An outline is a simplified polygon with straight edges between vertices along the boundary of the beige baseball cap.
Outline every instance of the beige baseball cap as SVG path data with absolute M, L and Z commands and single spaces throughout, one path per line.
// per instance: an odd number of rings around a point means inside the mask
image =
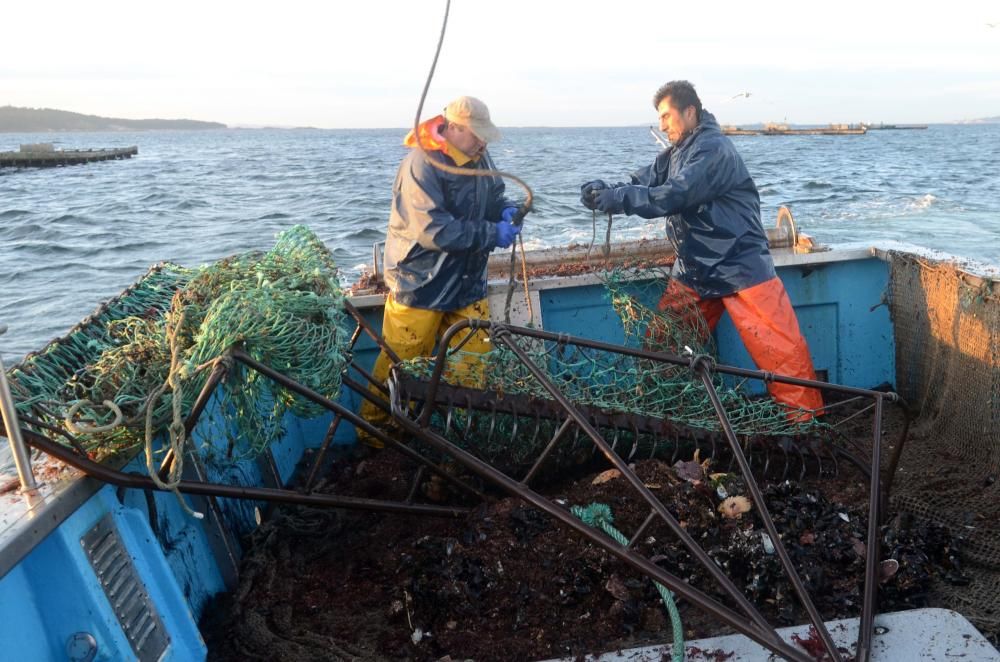
M 491 121 L 489 111 L 485 103 L 475 97 L 467 96 L 462 96 L 449 103 L 445 110 L 445 119 L 450 123 L 460 124 L 469 128 L 478 138 L 487 143 L 492 143 L 502 139 L 502 133 Z

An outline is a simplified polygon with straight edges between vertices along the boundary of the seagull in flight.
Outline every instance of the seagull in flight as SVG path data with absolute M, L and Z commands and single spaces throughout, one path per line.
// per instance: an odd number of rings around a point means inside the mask
M 730 100 L 733 100 L 741 97 L 748 98 L 751 96 L 751 92 L 748 91 L 746 92 L 739 93 L 733 96 Z

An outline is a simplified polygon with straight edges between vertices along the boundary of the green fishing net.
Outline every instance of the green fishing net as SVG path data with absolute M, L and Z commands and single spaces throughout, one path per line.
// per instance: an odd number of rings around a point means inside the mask
M 307 227 L 296 226 L 280 234 L 272 250 L 237 255 L 194 270 L 164 263 L 151 269 L 142 279 L 59 339 L 26 358 L 9 373 L 20 413 L 72 431 L 87 450 L 98 457 L 137 446 L 146 438 L 147 413 L 152 436 L 166 431 L 188 413 L 216 361 L 225 360 L 230 347 L 241 346 L 249 355 L 322 394 L 335 399 L 339 388 L 350 336 L 337 269 L 330 251 Z M 286 411 L 307 417 L 323 413 L 318 407 L 261 376 L 227 360 L 228 375 L 222 384 L 221 427 L 231 439 L 230 452 L 238 439 L 240 452 L 248 456 L 258 453 L 282 433 L 281 421 Z
M 565 342 L 516 336 L 514 338 L 546 376 L 572 403 L 583 408 L 599 426 L 598 417 L 606 423 L 600 432 L 619 453 L 626 457 L 672 454 L 689 439 L 715 436 L 721 440 L 721 425 L 705 387 L 688 367 L 610 351 L 582 347 Z M 432 423 L 454 443 L 473 451 L 491 462 L 514 464 L 536 457 L 558 427 L 556 420 L 540 420 L 536 412 L 510 413 L 501 402 L 511 394 L 551 401 L 552 396 L 512 351 L 500 345 L 479 358 L 459 350 L 450 353 L 444 380 L 454 385 L 481 389 L 494 393 L 499 404 L 497 412 L 458 406 L 440 407 Z M 606 295 L 619 318 L 625 346 L 686 356 L 716 354 L 711 335 L 695 301 L 677 302 L 669 310 L 658 310 L 653 304 L 667 287 L 669 276 L 659 271 L 619 269 L 605 274 Z M 767 397 L 752 394 L 745 383 L 727 384 L 721 374 L 714 373 L 714 385 L 735 433 L 743 439 L 814 435 L 830 427 L 818 419 L 796 420 L 787 409 Z M 433 369 L 433 358 L 416 358 L 400 366 L 405 376 L 427 381 Z M 670 422 L 662 436 L 638 431 L 625 414 Z M 558 446 L 564 460 L 593 446 L 576 430 L 572 441 Z M 481 361 L 481 375 L 470 383 L 468 365 L 475 360 Z

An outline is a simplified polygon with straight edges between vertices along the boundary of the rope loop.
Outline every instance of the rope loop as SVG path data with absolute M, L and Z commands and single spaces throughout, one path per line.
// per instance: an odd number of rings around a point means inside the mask
M 93 403 L 89 400 L 84 399 L 76 401 L 67 412 L 64 418 L 64 422 L 67 429 L 72 433 L 76 435 L 101 433 L 111 431 L 120 425 L 123 419 L 123 415 L 121 410 L 112 400 L 104 400 L 103 404 L 111 410 L 114 414 L 114 420 L 110 423 L 102 425 L 92 425 L 80 422 L 74 422 L 74 418 L 79 409 L 85 405 L 92 405 Z

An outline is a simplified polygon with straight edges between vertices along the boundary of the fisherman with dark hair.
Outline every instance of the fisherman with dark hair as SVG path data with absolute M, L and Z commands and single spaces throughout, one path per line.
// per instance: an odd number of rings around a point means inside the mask
M 730 139 L 723 135 L 714 115 L 704 110 L 692 83 L 682 80 L 669 82 L 657 90 L 652 100 L 671 145 L 657 156 L 653 164 L 632 173 L 630 182 L 611 186 L 599 179 L 583 184 L 581 202 L 589 209 L 615 214 L 633 214 L 649 219 L 666 216 L 666 232 L 677 253 L 671 280 L 659 304 L 660 310 L 684 311 L 692 298 L 712 331 L 724 312 L 728 311 L 752 359 L 760 370 L 806 379 L 816 379 L 808 348 L 783 284 L 777 276 L 760 216 L 759 193 L 744 163 Z M 767 388 L 774 399 L 789 408 L 789 418 L 808 421 L 822 405 L 822 395 L 815 389 L 771 382 Z
M 393 188 L 384 260 L 385 278 L 389 291 L 384 310 L 382 336 L 401 361 L 430 354 L 446 329 L 462 319 L 489 319 L 486 277 L 488 255 L 494 248 L 510 248 L 521 228 L 511 223 L 518 206 L 504 197 L 505 185 L 499 176 L 476 176 L 446 172 L 433 166 L 430 161 L 469 170 L 496 170 L 486 145 L 502 138 L 499 129 L 492 123 L 487 105 L 475 97 L 461 96 L 450 103 L 442 114 L 422 123 L 404 139 L 404 146 L 414 148 L 401 162 Z M 456 380 L 470 385 L 481 377 L 481 365 L 476 356 L 491 349 L 485 333 L 479 330 L 462 348 L 465 353 L 453 368 Z M 391 426 L 390 416 L 368 401 L 362 402 L 361 415 L 372 424 L 383 428 Z M 380 384 L 388 378 L 392 360 L 384 350 L 377 359 L 372 374 Z M 370 446 L 381 447 L 382 443 L 359 430 L 359 439 Z M 372 385 L 371 392 L 381 397 L 381 393 Z

